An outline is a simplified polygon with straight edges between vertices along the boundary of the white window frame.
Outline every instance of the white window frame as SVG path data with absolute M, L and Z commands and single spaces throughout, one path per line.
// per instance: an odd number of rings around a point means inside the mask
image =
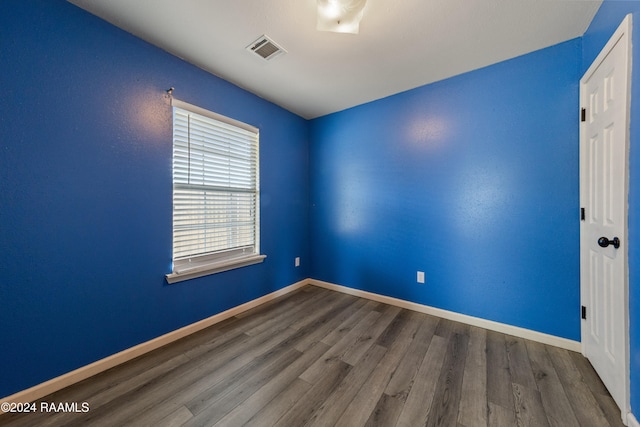
M 174 283 L 238 268 L 263 262 L 266 256 L 260 254 L 260 212 L 259 157 L 259 129 L 249 125 L 204 109 L 172 98 L 173 115 L 173 135 L 172 139 L 173 155 L 173 172 L 172 176 L 174 201 L 173 210 L 173 246 L 172 273 L 166 275 L 167 283 Z M 217 249 L 211 252 L 199 253 L 189 253 L 181 252 L 179 256 L 176 256 L 177 229 L 176 225 L 179 221 L 176 214 L 176 196 L 180 190 L 184 190 L 185 184 L 180 184 L 176 164 L 176 114 L 177 110 L 184 114 L 199 116 L 244 130 L 256 134 L 255 173 L 253 180 L 255 187 L 248 191 L 255 195 L 254 226 L 253 244 L 237 247 Z M 218 187 L 214 191 L 234 193 L 233 189 L 226 190 L 222 187 Z M 207 185 L 201 185 L 202 190 L 211 190 Z M 198 188 L 200 184 L 189 184 L 188 186 Z M 189 176 L 193 173 L 189 170 Z

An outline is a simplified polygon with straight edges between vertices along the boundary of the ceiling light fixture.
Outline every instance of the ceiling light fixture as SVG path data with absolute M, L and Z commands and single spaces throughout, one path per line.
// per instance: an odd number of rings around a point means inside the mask
M 359 23 L 362 18 L 366 0 L 317 0 L 317 30 L 344 33 L 358 34 L 359 30 Z

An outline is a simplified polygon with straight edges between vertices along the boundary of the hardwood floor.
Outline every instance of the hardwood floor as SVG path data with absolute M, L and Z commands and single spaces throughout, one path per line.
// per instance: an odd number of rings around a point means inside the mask
M 42 402 L 88 402 L 88 413 L 39 413 L 0 415 L 0 425 L 23 426 L 242 426 L 443 426 L 464 427 L 487 426 L 621 426 L 620 411 L 587 361 L 581 354 L 311 286 L 296 291 L 44 398 Z

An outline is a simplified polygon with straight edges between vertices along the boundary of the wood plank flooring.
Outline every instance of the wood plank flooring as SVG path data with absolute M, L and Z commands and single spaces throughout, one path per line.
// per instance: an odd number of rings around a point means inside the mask
M 622 426 L 618 408 L 586 359 L 577 353 L 319 288 L 308 286 L 41 399 L 45 402 L 88 402 L 90 410 L 85 413 L 54 413 L 8 414 L 0 416 L 0 426 L 245 426 L 435 426 L 458 427 L 495 426 Z

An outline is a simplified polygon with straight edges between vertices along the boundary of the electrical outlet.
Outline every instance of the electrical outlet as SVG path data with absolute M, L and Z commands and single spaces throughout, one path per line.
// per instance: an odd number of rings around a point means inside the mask
M 420 283 L 425 283 L 425 273 L 421 271 L 418 271 L 417 274 L 417 282 Z
M 296 257 L 295 260 L 295 267 L 299 267 L 300 265 L 300 257 Z

